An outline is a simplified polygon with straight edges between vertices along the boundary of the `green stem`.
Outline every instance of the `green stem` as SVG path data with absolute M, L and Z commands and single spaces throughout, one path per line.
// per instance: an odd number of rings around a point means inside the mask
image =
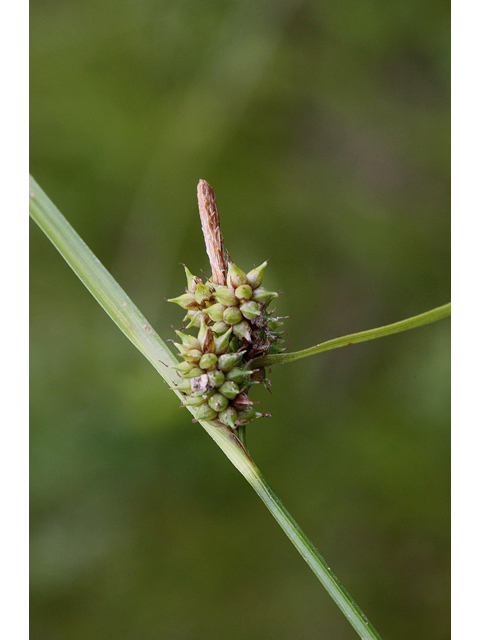
M 391 324 L 381 327 L 332 339 L 309 348 L 299 351 L 267 355 L 255 361 L 255 366 L 269 366 L 275 364 L 282 364 L 287 362 L 291 362 L 323 352 L 334 349 L 382 337 L 411 329 L 437 321 L 451 315 L 451 302 L 444 305 L 410 318 Z
M 171 387 L 180 377 L 168 366 L 178 361 L 132 302 L 49 199 L 34 180 L 30 177 L 30 214 L 85 285 L 126 336 L 150 362 Z M 380 637 L 370 624 L 310 541 L 280 501 L 250 457 L 239 438 L 230 430 L 210 422 L 200 421 L 202 426 L 246 479 L 257 493 L 311 569 L 337 604 L 348 620 L 361 637 L 370 640 L 379 640 Z
M 235 443 L 234 437 L 208 423 L 204 423 L 204 427 L 230 460 L 247 480 L 264 503 L 290 540 L 350 623 L 362 639 L 369 640 L 382 640 L 374 628 L 332 571 L 326 562 L 271 488 L 258 468 L 242 448 Z

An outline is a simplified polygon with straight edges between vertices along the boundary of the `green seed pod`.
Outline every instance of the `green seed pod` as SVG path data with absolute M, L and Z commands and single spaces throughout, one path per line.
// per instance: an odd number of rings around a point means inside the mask
M 197 396 L 190 396 L 184 399 L 181 406 L 200 406 L 200 405 L 205 403 L 205 399 L 202 394 Z
M 238 267 L 233 263 L 229 263 L 228 267 L 227 276 L 227 285 L 234 288 L 247 283 L 247 275 Z
M 225 410 L 228 405 L 228 400 L 225 396 L 220 393 L 214 393 L 208 400 L 208 404 L 215 412 L 219 412 Z
M 261 309 L 260 305 L 256 302 L 252 301 L 248 301 L 240 305 L 240 310 L 244 317 L 248 319 L 252 319 L 256 317 L 261 314 Z
M 219 370 L 227 372 L 231 370 L 235 366 L 240 363 L 242 359 L 245 352 L 243 350 L 242 352 L 222 355 L 218 358 L 217 367 Z
M 198 305 L 192 293 L 186 293 L 172 299 L 168 299 L 169 302 L 175 303 L 181 306 L 182 308 L 190 310 L 191 309 L 196 309 Z
M 254 419 L 269 415 L 270 414 L 264 414 L 255 410 L 255 409 L 251 408 L 244 411 L 238 411 L 238 422 L 245 423 L 249 422 Z
M 216 365 L 218 359 L 216 355 L 213 353 L 205 353 L 200 359 L 199 363 L 199 367 L 204 370 L 211 369 Z
M 226 353 L 230 343 L 230 338 L 232 331 L 231 326 L 228 331 L 219 337 L 214 339 L 215 349 L 215 354 L 220 355 Z
M 198 339 L 200 343 L 202 351 L 206 353 L 213 353 L 215 348 L 213 334 L 211 329 L 207 325 L 205 320 L 203 318 L 198 335 Z
M 222 321 L 220 322 L 216 322 L 211 328 L 214 333 L 218 335 L 221 335 L 225 333 L 230 330 L 231 327 L 224 322 Z
M 187 352 L 184 356 L 183 356 L 186 361 L 191 364 L 197 364 L 203 354 L 200 350 L 193 349 L 188 351 Z
M 219 388 L 219 393 L 223 394 L 227 399 L 232 400 L 236 398 L 239 393 L 239 388 L 236 383 L 230 380 L 223 383 Z
M 225 323 L 234 325 L 240 322 L 243 318 L 241 311 L 238 307 L 227 307 L 224 312 L 223 317 Z
M 226 307 L 220 303 L 216 303 L 211 306 L 206 308 L 205 312 L 210 318 L 214 322 L 222 322 L 223 318 L 224 311 Z
M 190 322 L 186 327 L 187 329 L 193 327 L 200 328 L 202 323 L 203 322 L 207 322 L 208 318 L 204 312 L 196 310 L 194 311 L 192 310 L 187 313 L 186 319 L 190 318 Z
M 206 402 L 200 406 L 197 411 L 195 416 L 197 420 L 214 420 L 217 416 L 217 412 L 209 406 Z
M 204 371 L 198 367 L 193 367 L 191 370 L 184 373 L 182 377 L 187 379 L 192 378 L 198 377 L 204 374 Z M 193 365 L 189 365 L 190 367 Z
M 233 288 L 225 286 L 218 286 L 215 291 L 214 295 L 217 301 L 225 306 L 235 306 L 238 302 L 235 296 L 235 291 Z
M 237 419 L 238 413 L 234 407 L 228 406 L 225 410 L 219 413 L 218 418 L 221 423 L 233 429 L 235 428 L 235 423 Z
M 219 388 L 225 381 L 225 374 L 221 371 L 217 369 L 210 370 L 207 375 L 208 377 L 208 384 L 215 388 Z
M 247 277 L 248 284 L 254 289 L 260 286 L 263 280 L 263 273 L 268 263 L 268 259 L 258 267 L 248 272 Z
M 185 393 L 191 393 L 191 389 L 190 380 L 182 380 L 180 383 L 173 387 L 171 387 L 172 389 Z
M 245 284 L 237 287 L 235 291 L 235 297 L 239 300 L 243 302 L 249 300 L 252 296 L 252 289 L 250 285 L 249 284 Z
M 210 299 L 212 295 L 212 292 L 209 286 L 200 282 L 199 282 L 196 289 L 195 294 L 195 301 L 200 305 L 204 303 Z
M 173 342 L 174 345 L 178 350 L 181 356 L 183 357 L 187 354 L 189 350 L 183 345 L 179 343 L 175 342 Z
M 184 361 L 180 363 L 175 365 L 171 365 L 171 367 L 169 367 L 178 371 L 182 374 L 184 374 L 190 371 L 193 367 L 192 365 L 187 362 Z
M 200 349 L 200 344 L 199 340 L 195 337 L 184 333 L 180 331 L 176 330 L 175 332 L 182 341 L 183 345 L 188 349 Z
M 237 384 L 241 384 L 254 373 L 250 370 L 246 370 L 236 367 L 232 367 L 226 374 L 226 380 L 234 382 Z
M 228 353 L 235 353 L 239 350 L 239 346 L 240 346 L 238 337 L 234 335 L 231 339 L 230 342 L 228 349 Z
M 184 267 L 187 280 L 187 287 L 189 292 L 193 294 L 195 293 L 197 287 L 197 283 L 202 281 L 198 278 L 199 277 L 193 275 L 186 266 L 187 265 L 183 265 Z
M 243 320 L 237 324 L 233 325 L 233 331 L 235 335 L 248 341 L 250 343 L 252 338 L 251 335 L 251 331 L 249 323 L 245 320 Z
M 253 301 L 260 303 L 266 306 L 275 298 L 277 298 L 279 294 L 276 292 L 271 292 L 262 287 L 258 287 L 253 293 L 252 298 Z

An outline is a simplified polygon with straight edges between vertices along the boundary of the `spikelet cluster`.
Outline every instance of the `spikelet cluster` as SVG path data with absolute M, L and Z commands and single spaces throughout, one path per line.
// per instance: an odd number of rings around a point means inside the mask
M 279 294 L 262 288 L 263 274 L 268 262 L 264 263 L 246 274 L 232 262 L 228 266 L 226 286 L 215 284 L 211 279 L 204 282 L 185 267 L 187 285 L 185 293 L 168 301 L 178 304 L 187 311 L 184 321 L 184 329 L 194 328 L 198 330 L 197 337 L 181 331 L 175 331 L 181 342 L 174 342 L 183 360 L 180 364 L 174 366 L 184 380 L 175 388 L 184 395 L 182 406 L 195 407 L 195 419 L 217 421 L 233 429 L 256 418 L 267 415 L 256 410 L 248 395 L 251 385 L 266 382 L 264 369 L 255 368 L 254 359 L 268 353 L 281 351 L 281 319 L 272 317 L 272 312 L 267 312 L 267 307 Z

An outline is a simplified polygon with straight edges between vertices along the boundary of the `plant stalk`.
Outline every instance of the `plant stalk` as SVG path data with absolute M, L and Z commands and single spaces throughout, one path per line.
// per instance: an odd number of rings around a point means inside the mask
M 178 362 L 175 357 L 129 298 L 91 251 L 34 180 L 30 177 L 30 214 L 91 293 L 126 336 L 148 360 L 172 388 L 180 378 L 169 366 Z M 286 534 L 362 639 L 379 640 L 380 637 L 330 569 L 327 564 L 272 490 L 237 436 L 226 427 L 220 427 L 213 423 L 201 421 L 202 426 L 246 479 L 260 497 Z

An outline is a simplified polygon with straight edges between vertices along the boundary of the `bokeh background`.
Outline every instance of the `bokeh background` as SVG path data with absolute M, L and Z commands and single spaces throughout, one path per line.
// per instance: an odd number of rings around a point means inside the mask
M 216 192 L 227 249 L 239 266 L 248 269 L 269 258 L 265 285 L 283 291 L 276 308 L 287 320 L 289 349 L 297 350 L 337 336 L 393 322 L 446 303 L 450 298 L 449 3 L 436 0 L 375 1 L 227 0 L 31 0 L 31 173 L 165 340 L 181 325 L 182 310 L 164 301 L 184 291 L 183 261 L 196 273 L 209 270 L 195 201 L 198 178 L 207 179 Z M 37 640 L 271 639 L 352 638 L 356 635 L 243 478 L 190 416 L 147 362 L 121 334 L 38 229 L 31 226 L 31 637 Z M 420 329 L 271 369 L 273 395 L 254 390 L 272 418 L 253 422 L 247 431 L 251 453 L 266 477 L 385 639 L 449 639 L 449 319 Z

